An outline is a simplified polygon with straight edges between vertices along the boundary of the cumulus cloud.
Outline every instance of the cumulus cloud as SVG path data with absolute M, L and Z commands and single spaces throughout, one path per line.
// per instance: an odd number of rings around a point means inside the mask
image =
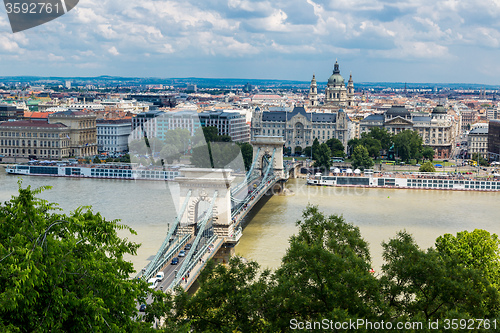
M 0 71 L 15 76 L 14 70 L 32 65 L 34 59 L 47 59 L 47 70 L 61 71 L 61 67 L 52 67 L 51 59 L 67 63 L 66 70 L 82 68 L 85 74 L 94 69 L 93 74 L 100 75 L 104 69 L 119 75 L 173 75 L 180 76 L 199 75 L 210 66 L 214 68 L 231 68 L 231 72 L 222 74 L 237 77 L 250 77 L 255 73 L 243 63 L 251 58 L 253 63 L 263 56 L 270 61 L 314 63 L 318 58 L 330 67 L 332 59 L 341 56 L 345 59 L 367 59 L 371 62 L 393 60 L 411 66 L 410 60 L 417 64 L 421 61 L 431 62 L 444 71 L 456 71 L 449 59 L 460 59 L 466 54 L 480 58 L 500 49 L 500 1 L 478 0 L 473 2 L 454 0 L 274 0 L 145 0 L 140 2 L 128 0 L 82 1 L 69 13 L 58 19 L 23 33 L 0 32 L 0 57 L 11 57 L 8 64 L 1 62 Z M 297 79 L 302 77 L 289 77 L 296 71 L 277 72 L 270 77 Z M 8 30 L 7 19 L 0 16 L 0 28 Z M 79 75 L 83 72 L 53 73 L 53 75 Z M 129 72 L 135 68 L 140 68 L 141 72 Z M 148 57 L 148 64 L 144 64 L 144 57 Z M 213 70 L 204 72 L 214 75 Z M 157 68 L 166 68 L 160 73 Z M 371 79 L 376 80 L 376 72 Z

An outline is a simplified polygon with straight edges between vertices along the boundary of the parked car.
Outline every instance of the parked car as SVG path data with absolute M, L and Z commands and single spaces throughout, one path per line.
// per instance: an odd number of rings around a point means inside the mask
M 156 277 L 158 281 L 162 281 L 164 277 L 164 273 L 162 272 L 158 272 L 156 276 Z
M 184 257 L 185 255 L 185 250 L 182 250 L 180 251 L 178 256 L 180 257 Z
M 172 259 L 171 264 L 173 265 L 177 265 L 179 263 L 179 259 L 180 258 L 176 257 Z

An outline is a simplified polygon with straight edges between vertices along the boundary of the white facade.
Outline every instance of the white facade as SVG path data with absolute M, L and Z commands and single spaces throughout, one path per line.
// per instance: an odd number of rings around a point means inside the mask
M 97 122 L 97 136 L 98 150 L 102 152 L 102 151 L 111 152 L 122 152 L 128 150 L 128 142 L 129 136 L 132 131 L 132 123 L 128 120 L 101 120 Z

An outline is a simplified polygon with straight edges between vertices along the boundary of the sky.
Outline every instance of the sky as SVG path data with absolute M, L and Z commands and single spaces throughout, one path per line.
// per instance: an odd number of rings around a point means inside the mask
M 93 76 L 106 75 L 167 78 L 180 77 L 270 79 L 309 81 L 315 73 L 318 82 L 325 82 L 332 73 L 334 63 L 338 59 L 342 76 L 347 79 L 352 72 L 354 82 L 408 82 L 500 84 L 500 0 L 400 0 L 286 0 L 264 1 L 242 0 L 185 0 L 181 1 L 147 0 L 80 0 L 75 8 L 57 19 L 29 30 L 12 34 L 5 7 L 0 7 L 0 76 L 32 75 L 43 76 Z

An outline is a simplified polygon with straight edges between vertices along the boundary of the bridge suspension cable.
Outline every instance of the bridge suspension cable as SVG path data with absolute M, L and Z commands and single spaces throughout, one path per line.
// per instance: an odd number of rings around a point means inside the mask
M 260 147 L 257 149 L 256 156 L 254 156 L 254 159 L 250 168 L 246 174 L 245 179 L 236 186 L 231 190 L 231 196 L 233 197 L 242 187 L 246 185 L 251 181 L 255 180 L 255 178 L 251 180 L 250 178 L 252 178 L 251 176 L 258 159 L 261 147 L 260 149 Z
M 178 285 L 183 276 L 186 274 L 187 269 L 195 251 L 197 248 L 202 235 L 205 230 L 208 221 L 213 219 L 213 209 L 216 199 L 218 195 L 218 191 L 215 191 L 212 200 L 208 209 L 207 210 L 208 214 L 206 214 L 201 221 L 197 223 L 199 227 L 197 236 L 196 237 L 192 244 L 191 250 L 189 251 L 180 268 L 177 272 L 173 281 L 169 288 L 173 289 L 174 286 Z
M 180 212 L 177 216 L 165 239 L 160 247 L 153 260 L 146 266 L 143 276 L 147 281 L 150 277 L 157 272 L 158 266 L 162 267 L 159 262 L 161 257 L 167 257 L 163 254 L 170 248 L 170 241 L 172 237 L 177 230 L 180 221 L 185 212 L 188 203 L 191 196 L 192 191 L 190 189 L 186 196 L 186 198 L 181 208 Z

